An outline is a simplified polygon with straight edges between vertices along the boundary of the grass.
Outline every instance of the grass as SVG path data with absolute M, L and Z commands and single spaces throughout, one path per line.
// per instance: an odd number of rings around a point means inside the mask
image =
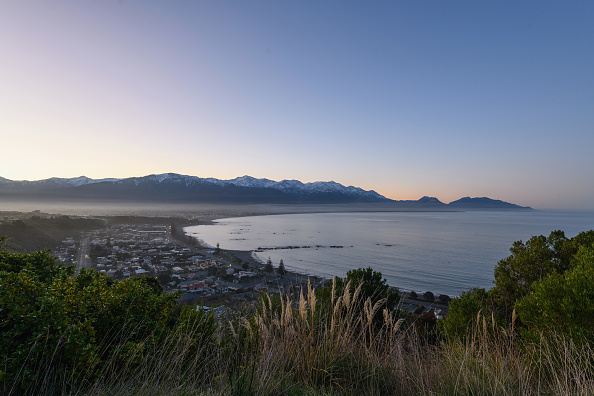
M 133 395 L 456 395 L 594 395 L 594 352 L 591 346 L 558 336 L 543 337 L 540 342 L 527 344 L 516 336 L 513 328 L 499 328 L 480 317 L 462 340 L 445 336 L 437 343 L 430 343 L 414 323 L 381 309 L 381 302 L 362 301 L 359 292 L 337 295 L 333 289 L 329 303 L 317 301 L 315 293 L 310 289 L 296 301 L 264 295 L 256 313 L 245 313 L 218 322 L 215 331 L 209 331 L 207 315 L 179 326 L 163 340 L 155 344 L 150 337 L 143 343 L 122 343 L 111 352 L 106 364 L 88 368 L 75 367 L 58 373 L 51 359 L 40 365 L 36 378 L 28 389 L 20 390 L 6 381 L 0 385 L 0 393 L 8 394 Z

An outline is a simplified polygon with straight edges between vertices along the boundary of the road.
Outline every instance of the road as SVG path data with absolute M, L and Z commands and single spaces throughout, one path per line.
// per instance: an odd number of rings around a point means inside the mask
M 405 298 L 401 300 L 401 303 L 409 304 L 413 305 L 422 306 L 427 309 L 428 308 L 440 309 L 444 312 L 446 313 L 449 311 L 449 307 L 447 305 L 443 305 L 435 302 L 422 301 Z
M 81 268 L 88 268 L 86 269 L 92 268 L 92 261 L 90 257 L 90 239 L 88 235 L 86 235 L 81 238 L 80 246 L 78 254 L 78 259 L 76 269 L 76 274 L 78 274 Z

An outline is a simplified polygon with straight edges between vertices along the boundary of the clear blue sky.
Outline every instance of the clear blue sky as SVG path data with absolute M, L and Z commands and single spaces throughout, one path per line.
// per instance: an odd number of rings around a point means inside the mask
M 331 180 L 372 190 L 394 199 L 417 199 L 427 194 L 447 202 L 465 196 L 487 196 L 537 208 L 594 209 L 594 1 L 361 1 L 63 0 L 7 0 L 0 3 L 0 131 L 2 138 L 0 177 L 34 180 L 50 177 L 125 177 L 168 172 L 227 179 L 247 175 L 272 179 Z

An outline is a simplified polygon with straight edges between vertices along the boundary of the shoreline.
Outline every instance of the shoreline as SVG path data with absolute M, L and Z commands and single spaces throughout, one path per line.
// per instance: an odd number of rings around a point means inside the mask
M 313 283 L 317 283 L 325 281 L 332 278 L 328 278 L 310 274 L 299 272 L 286 267 L 286 272 L 285 277 L 294 279 L 297 281 L 302 282 L 305 280 L 313 280 L 312 284 Z M 261 262 L 252 256 L 253 251 L 241 250 L 222 249 L 222 251 L 227 252 L 242 260 L 254 265 L 261 269 L 265 268 L 265 263 Z M 275 274 L 278 267 L 275 267 Z
M 207 214 L 198 217 L 196 224 L 183 226 L 183 231 L 185 235 L 194 239 L 198 245 L 204 248 L 212 249 L 215 247 L 210 247 L 202 240 L 186 232 L 184 228 L 201 225 L 214 225 L 217 220 L 247 217 L 272 216 L 277 215 L 307 214 L 326 213 L 371 213 L 394 212 L 413 212 L 417 213 L 426 212 L 459 212 L 451 210 L 438 210 L 411 208 L 380 208 L 366 204 L 296 205 L 277 205 L 269 204 L 267 205 L 239 205 L 228 212 Z M 257 259 L 253 256 L 254 250 L 236 250 L 223 248 L 222 250 L 228 252 L 258 268 L 263 269 L 266 263 Z M 287 275 L 297 278 L 304 278 L 313 279 L 317 282 L 329 280 L 336 276 L 328 277 L 300 272 L 290 268 L 286 268 Z
M 422 284 L 416 281 L 407 286 L 402 285 L 395 276 L 387 276 L 381 267 L 371 265 L 374 270 L 382 273 L 382 277 L 387 277 L 389 285 L 402 291 L 414 291 L 421 294 L 427 291 L 432 291 L 435 295 L 442 294 L 452 297 L 457 296 L 466 289 L 457 287 L 447 282 L 430 282 Z M 359 208 L 364 210 L 344 210 L 348 208 L 334 206 L 323 211 L 315 211 L 316 208 L 301 208 L 297 211 L 288 211 L 286 207 L 277 207 L 272 210 L 259 210 L 257 216 L 268 215 L 319 213 L 387 213 L 445 213 L 441 211 L 382 210 L 365 208 Z M 301 279 L 324 280 L 330 280 L 335 276 L 344 277 L 347 270 L 351 268 L 327 268 L 337 270 L 331 273 L 313 273 L 307 270 L 316 269 L 315 265 L 308 268 L 302 267 L 292 268 L 291 263 L 287 263 L 285 257 L 277 254 L 273 259 L 275 274 L 278 267 L 279 258 L 285 258 L 285 266 L 290 278 Z M 244 246 L 251 250 L 240 250 L 226 249 L 221 245 L 221 249 L 235 255 L 243 261 L 247 261 L 252 266 L 262 270 L 266 261 L 267 253 L 259 253 L 260 259 L 253 256 L 257 247 L 248 244 Z M 246 217 L 253 213 L 247 213 L 243 211 L 238 211 L 234 213 L 227 212 L 223 214 L 228 217 L 217 217 L 203 218 L 201 222 L 195 225 L 215 224 L 217 220 Z M 352 268 L 368 267 L 371 262 L 359 262 L 359 265 Z M 201 242 L 200 235 L 195 235 L 188 233 L 192 238 Z M 469 287 L 479 287 L 475 285 Z
M 454 213 L 465 212 L 462 210 L 440 209 L 398 208 L 359 207 L 357 204 L 334 204 L 325 206 L 315 205 L 271 205 L 261 205 L 263 210 L 255 210 L 251 212 L 232 210 L 226 213 L 210 214 L 199 216 L 201 223 L 196 225 L 213 225 L 215 221 L 220 220 L 243 217 L 252 217 L 282 215 L 289 215 L 327 213 L 425 213 Z M 253 206 L 248 205 L 245 207 L 253 208 Z M 359 204 L 363 206 L 369 204 Z
M 222 248 L 221 251 L 228 253 L 243 261 L 248 262 L 250 266 L 256 267 L 259 269 L 264 269 L 266 263 L 254 257 L 255 250 L 244 250 L 226 249 Z M 316 283 L 323 282 L 330 280 L 333 277 L 326 277 L 297 271 L 286 267 L 286 273 L 285 277 L 294 279 L 297 281 L 302 282 L 305 280 L 312 280 Z M 200 250 L 213 249 L 205 244 L 204 241 L 184 232 L 185 235 L 195 240 Z M 275 273 L 278 267 L 274 267 Z M 200 224 L 203 225 L 210 225 L 208 224 Z

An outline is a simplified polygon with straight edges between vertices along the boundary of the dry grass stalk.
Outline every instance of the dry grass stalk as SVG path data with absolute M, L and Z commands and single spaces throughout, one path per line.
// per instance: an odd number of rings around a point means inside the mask
M 300 389 L 302 394 L 314 394 L 491 395 L 594 395 L 594 352 L 591 345 L 560 336 L 543 336 L 539 343 L 523 345 L 515 334 L 515 312 L 509 328 L 497 327 L 494 316 L 485 317 L 479 312 L 474 325 L 464 339 L 444 339 L 440 345 L 427 345 L 406 321 L 387 309 L 381 310 L 382 302 L 361 301 L 359 286 L 351 295 L 348 284 L 339 296 L 334 287 L 329 298 L 331 305 L 322 309 L 321 302 L 316 300 L 315 291 L 308 285 L 307 296 L 302 291 L 299 296 L 299 306 L 295 307 L 289 298 L 282 296 L 277 310 L 270 296 L 263 297 L 260 313 L 253 316 L 240 318 L 238 327 L 231 322 L 225 327 L 227 336 L 217 336 L 200 345 L 196 343 L 200 336 L 200 323 L 196 322 L 171 334 L 159 345 L 150 348 L 150 337 L 135 349 L 125 350 L 123 344 L 112 352 L 112 357 L 101 370 L 99 380 L 91 384 L 87 383 L 70 393 L 85 395 L 162 395 L 237 394 L 275 395 L 292 393 L 291 388 Z M 74 377 L 66 375 L 58 379 L 50 378 L 47 370 L 41 373 L 38 390 L 49 389 L 52 381 L 72 382 Z M 120 355 L 128 353 L 126 363 L 122 365 Z M 241 367 L 232 366 L 231 361 L 240 363 Z M 123 341 L 129 336 L 121 334 Z

